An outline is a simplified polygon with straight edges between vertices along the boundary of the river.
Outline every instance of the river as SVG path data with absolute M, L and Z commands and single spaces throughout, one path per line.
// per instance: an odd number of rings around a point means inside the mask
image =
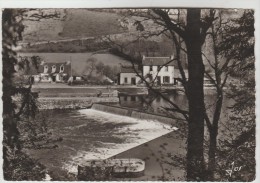
M 165 110 L 164 108 L 170 108 L 171 106 L 168 102 L 163 99 L 160 95 L 150 92 L 150 94 L 148 95 L 120 95 L 119 98 L 119 102 L 118 106 L 133 108 L 141 111 L 153 113 L 158 114 L 164 114 L 162 115 L 178 118 L 182 118 L 184 117 L 180 114 L 176 113 L 169 113 L 171 112 Z M 174 103 L 178 105 L 182 110 L 188 110 L 188 102 L 187 97 L 183 94 L 179 94 L 174 91 L 169 91 L 168 93 L 164 93 L 161 95 L 163 95 Z M 214 90 L 208 89 L 207 89 L 205 97 L 205 102 L 206 108 L 208 112 L 209 117 L 212 117 L 213 112 L 215 103 L 216 101 L 216 96 L 214 92 Z M 221 116 L 221 121 L 225 121 L 229 118 L 228 114 L 229 108 L 232 104 L 232 100 L 227 97 L 224 95 L 222 111 Z
M 55 136 L 59 136 L 63 139 L 61 142 L 57 142 L 57 148 L 49 149 L 27 150 L 29 154 L 47 167 L 51 174 L 53 176 L 62 178 L 63 174 L 67 172 L 77 175 L 77 165 L 89 159 L 105 159 L 159 137 L 175 130 L 177 130 L 172 126 L 155 121 L 149 120 L 140 120 L 118 115 L 110 114 L 90 109 L 82 109 L 80 110 L 52 110 L 42 111 L 44 118 L 46 121 L 49 129 Z M 169 105 L 162 97 L 154 95 L 144 96 L 119 96 L 120 100 L 119 105 L 123 107 L 133 108 L 139 110 L 154 113 L 169 115 L 162 107 L 169 107 Z M 187 109 L 187 101 L 185 95 L 175 94 L 164 94 L 170 99 L 175 102 L 184 109 Z M 225 122 L 228 118 L 226 110 L 228 105 L 230 104 L 229 100 L 224 100 L 221 121 Z M 206 97 L 208 110 L 211 110 L 210 106 L 214 105 L 214 95 L 207 95 Z M 171 114 L 171 115 L 179 118 L 183 117 L 181 115 Z
M 60 142 L 56 142 L 57 147 L 48 149 L 31 149 L 27 151 L 31 156 L 47 167 L 52 176 L 58 177 L 65 172 L 71 173 L 75 175 L 77 174 L 77 165 L 84 163 L 85 160 L 94 159 L 106 159 L 113 156 L 163 135 L 175 130 L 175 128 L 157 121 L 149 120 L 140 120 L 128 117 L 106 113 L 90 109 L 84 109 L 80 110 L 50 110 L 40 112 L 44 115 L 44 119 L 51 133 L 63 140 Z

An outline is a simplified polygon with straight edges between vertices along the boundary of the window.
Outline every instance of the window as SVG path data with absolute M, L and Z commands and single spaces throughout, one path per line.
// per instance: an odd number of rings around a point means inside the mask
M 150 66 L 150 71 L 153 71 L 153 66 Z
M 164 84 L 165 83 L 169 83 L 170 81 L 170 80 L 169 76 L 164 76 L 163 79 Z
M 44 73 L 47 73 L 48 71 L 48 66 L 46 64 L 44 67 Z
M 136 78 L 134 77 L 132 78 L 131 79 L 131 83 L 132 85 L 136 85 Z
M 53 74 L 56 70 L 56 66 L 54 64 L 52 67 L 52 72 Z
M 127 77 L 124 78 L 124 83 L 125 83 L 129 82 L 127 81 Z
M 165 71 L 168 71 L 168 66 L 165 66 Z
M 131 101 L 135 101 L 135 96 L 131 96 Z
M 64 72 L 64 66 L 62 64 L 60 67 L 60 72 Z

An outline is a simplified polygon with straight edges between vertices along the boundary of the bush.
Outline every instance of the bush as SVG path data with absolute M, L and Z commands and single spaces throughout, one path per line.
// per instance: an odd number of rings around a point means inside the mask
M 10 181 L 40 181 L 44 179 L 46 175 L 47 172 L 44 166 L 31 158 L 25 154 L 21 152 L 19 152 L 11 157 L 13 158 L 11 159 L 9 159 L 9 163 L 7 167 L 5 163 L 3 166 L 4 172 L 4 179 Z

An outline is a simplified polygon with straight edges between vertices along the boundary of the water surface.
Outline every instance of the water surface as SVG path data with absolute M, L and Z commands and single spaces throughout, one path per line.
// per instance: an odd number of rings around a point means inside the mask
M 147 120 L 140 120 L 128 117 L 106 113 L 90 109 L 83 109 L 85 110 L 65 111 L 50 111 L 48 115 L 45 110 L 47 123 L 53 134 L 63 138 L 62 142 L 57 142 L 58 148 L 52 149 L 31 150 L 30 154 L 37 159 L 51 171 L 56 171 L 60 169 L 76 174 L 77 172 L 77 166 L 87 160 L 92 159 L 105 159 L 127 150 L 144 143 L 168 133 L 176 129 L 169 125 L 161 123 L 157 121 Z

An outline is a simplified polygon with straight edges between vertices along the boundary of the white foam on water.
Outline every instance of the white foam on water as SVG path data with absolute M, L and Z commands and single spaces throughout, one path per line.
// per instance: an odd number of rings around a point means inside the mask
M 122 132 L 121 138 L 123 135 L 126 140 L 123 144 L 115 143 L 109 143 L 99 142 L 105 146 L 103 147 L 93 148 L 88 151 L 78 151 L 75 156 L 71 157 L 69 161 L 65 162 L 63 168 L 67 170 L 68 172 L 72 173 L 77 174 L 77 166 L 83 163 L 87 160 L 96 159 L 106 159 L 113 156 L 142 144 L 159 137 L 173 131 L 178 129 L 175 127 L 171 127 L 170 125 L 161 123 L 161 122 L 154 120 L 144 120 L 113 114 L 95 110 L 91 109 L 85 109 L 83 110 L 79 110 L 79 112 L 87 117 L 95 120 L 101 123 L 107 123 L 105 122 L 114 123 L 126 123 L 130 125 L 121 127 L 117 129 L 118 133 L 113 135 L 118 137 Z
M 64 127 L 64 129 L 72 129 L 70 130 L 74 129 L 84 127 L 88 125 L 86 124 L 82 124 L 80 125 L 72 126 Z
M 45 178 L 43 178 L 43 181 L 51 181 L 52 180 L 51 176 L 47 173 L 45 174 Z

